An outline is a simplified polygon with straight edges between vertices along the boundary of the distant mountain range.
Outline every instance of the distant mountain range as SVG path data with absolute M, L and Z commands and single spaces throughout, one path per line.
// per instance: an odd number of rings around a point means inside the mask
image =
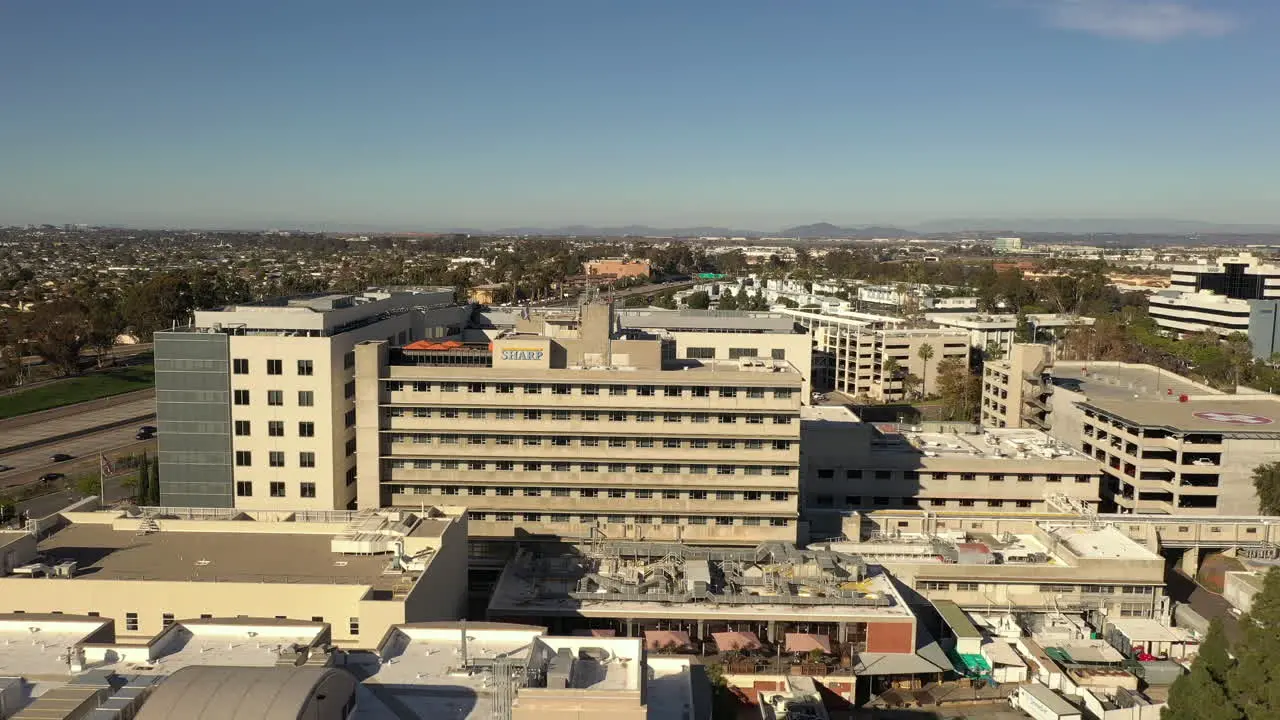
M 991 234 L 1054 233 L 1087 235 L 1092 234 L 1247 234 L 1280 232 L 1280 224 L 1235 224 L 1161 218 L 1038 219 L 1026 218 L 971 218 L 939 220 L 904 226 L 879 226 L 837 225 L 825 221 L 775 230 L 765 230 L 709 226 L 663 228 L 645 225 L 603 226 L 573 225 L 557 227 L 511 227 L 489 230 L 470 228 L 452 228 L 446 231 L 479 235 L 556 235 L 622 237 L 779 237 L 808 239 L 827 238 L 869 239 L 874 238 L 910 238 L 925 235 L 975 233 Z

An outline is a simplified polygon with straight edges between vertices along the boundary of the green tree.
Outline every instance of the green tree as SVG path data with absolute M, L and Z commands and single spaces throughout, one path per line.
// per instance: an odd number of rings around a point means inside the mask
M 160 458 L 156 457 L 151 460 L 148 486 L 150 494 L 149 497 L 149 504 L 157 506 L 161 504 L 160 468 L 159 459 Z
M 87 475 L 79 477 L 75 481 L 75 488 L 81 495 L 88 496 L 96 496 L 100 494 L 101 488 L 101 479 L 96 475 Z
M 79 372 L 79 358 L 82 350 L 88 341 L 87 320 L 84 306 L 76 300 L 60 299 L 37 306 L 32 312 L 27 324 L 28 339 L 32 342 L 32 350 L 63 375 L 71 375 Z
M 1255 467 L 1252 474 L 1253 484 L 1258 498 L 1259 512 L 1265 515 L 1280 515 L 1280 461 L 1273 461 Z
M 739 298 L 735 296 L 731 288 L 726 287 L 721 293 L 717 305 L 718 309 L 723 310 L 734 310 L 738 309 L 739 303 Z
M 935 355 L 934 347 L 929 343 L 924 343 L 918 348 L 917 357 L 922 360 L 922 367 L 921 390 L 922 397 L 927 391 L 927 386 L 929 363 Z
M 135 487 L 135 502 L 139 505 L 146 505 L 150 497 L 150 461 L 147 454 L 143 453 L 137 469 L 137 476 Z
M 710 298 L 708 293 L 704 291 L 696 291 L 685 297 L 684 301 L 686 306 L 691 309 L 695 309 L 704 310 L 709 308 L 710 304 Z
M 978 409 L 978 399 L 981 393 L 981 378 L 970 371 L 966 364 L 957 358 L 946 358 L 938 363 L 937 368 L 936 385 L 938 389 L 938 394 L 943 400 L 948 419 L 972 421 Z
M 1250 611 L 1239 620 L 1242 632 L 1239 644 L 1234 650 L 1237 661 L 1227 677 L 1227 686 L 1231 698 L 1249 720 L 1271 720 L 1280 717 L 1280 572 L 1272 568 L 1265 576 L 1262 590 L 1254 598 Z
M 1227 689 L 1227 682 L 1233 663 L 1229 655 L 1221 621 L 1215 619 L 1210 625 L 1209 630 L 1189 673 L 1178 678 L 1171 687 L 1167 706 L 1162 713 L 1162 720 L 1241 720 L 1244 715 L 1230 698 Z
M 626 308 L 644 308 L 649 306 L 650 304 L 647 298 L 641 295 L 631 295 L 626 298 L 623 305 Z
M 0 524 L 15 518 L 17 513 L 16 504 L 12 499 L 6 496 L 0 496 Z
M 993 341 L 994 342 L 989 342 L 983 350 L 982 355 L 984 360 L 999 360 L 1004 358 L 1005 352 L 1003 347 L 999 344 Z

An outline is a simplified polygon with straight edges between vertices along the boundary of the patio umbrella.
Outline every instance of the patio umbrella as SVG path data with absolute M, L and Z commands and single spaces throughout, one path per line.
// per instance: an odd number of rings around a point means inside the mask
M 755 633 L 746 631 L 715 632 L 711 635 L 719 651 L 724 652 L 730 651 L 759 650 L 762 646 Z
M 787 651 L 801 653 L 818 650 L 826 654 L 833 654 L 830 638 L 824 635 L 801 633 L 785 633 L 785 646 Z
M 650 650 L 658 650 L 665 649 L 673 645 L 682 649 L 687 649 L 691 647 L 691 641 L 688 633 L 683 631 L 657 630 L 644 630 L 645 647 Z

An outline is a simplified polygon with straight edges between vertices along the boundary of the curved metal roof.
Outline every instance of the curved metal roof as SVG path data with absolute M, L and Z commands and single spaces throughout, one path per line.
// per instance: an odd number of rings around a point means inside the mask
M 327 699 L 341 707 L 355 687 L 355 678 L 338 669 L 317 667 L 237 667 L 191 666 L 179 670 L 163 681 L 142 707 L 135 720 L 297 720 L 318 688 L 332 676 L 346 676 L 346 695 Z

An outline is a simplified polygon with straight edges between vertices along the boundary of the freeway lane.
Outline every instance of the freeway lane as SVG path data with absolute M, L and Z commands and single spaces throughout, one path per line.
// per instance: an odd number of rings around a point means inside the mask
M 0 465 L 11 465 L 14 469 L 0 473 L 0 489 L 35 481 L 44 473 L 55 472 L 71 475 L 98 471 L 99 453 L 113 451 L 125 453 L 140 453 L 144 451 L 155 454 L 156 440 L 136 441 L 137 426 L 129 425 L 71 439 L 58 443 L 45 445 L 0 456 Z M 49 458 L 54 453 L 64 453 L 72 455 L 75 459 L 53 464 Z

